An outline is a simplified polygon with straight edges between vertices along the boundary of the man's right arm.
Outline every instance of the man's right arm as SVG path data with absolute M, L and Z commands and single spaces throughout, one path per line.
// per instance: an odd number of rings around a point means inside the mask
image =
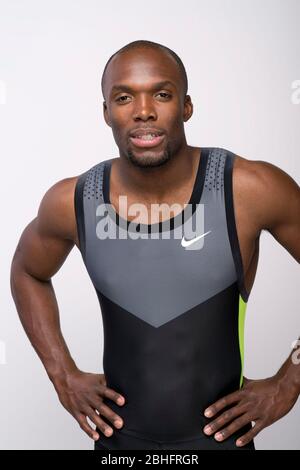
M 59 310 L 51 279 L 61 267 L 76 242 L 78 244 L 74 206 L 74 191 L 77 177 L 64 179 L 52 186 L 46 193 L 41 202 L 36 219 L 32 220 L 24 230 L 21 236 L 14 254 L 11 267 L 11 291 L 22 324 L 31 343 L 44 365 L 50 379 L 53 383 L 62 404 L 74 417 L 85 432 L 93 439 L 100 437 L 88 423 L 87 415 L 107 437 L 112 433 L 111 427 L 103 420 L 99 416 L 96 410 L 115 424 L 116 420 L 122 422 L 121 418 L 103 403 L 102 397 L 110 398 L 118 404 L 124 404 L 124 399 L 118 393 L 106 387 L 106 383 L 103 374 L 91 374 L 80 371 L 72 358 L 60 329 Z

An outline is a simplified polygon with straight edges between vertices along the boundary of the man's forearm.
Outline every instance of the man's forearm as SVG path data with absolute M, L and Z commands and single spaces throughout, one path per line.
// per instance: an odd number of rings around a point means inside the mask
M 296 397 L 298 397 L 300 393 L 300 337 L 296 344 L 296 346 L 291 353 L 279 370 L 276 375 L 280 384 L 288 390 Z
M 59 314 L 58 306 L 52 284 L 50 280 L 44 281 L 34 278 L 19 267 L 17 263 L 13 261 L 11 271 L 11 291 L 21 322 L 32 345 L 43 363 L 49 377 L 54 382 L 65 379 L 67 374 L 77 369 L 62 335 L 60 327 Z

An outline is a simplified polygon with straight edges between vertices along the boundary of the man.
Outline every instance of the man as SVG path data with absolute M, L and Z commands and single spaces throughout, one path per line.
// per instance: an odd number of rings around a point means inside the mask
M 295 181 L 281 169 L 267 162 L 249 160 L 224 149 L 191 147 L 186 142 L 184 125 L 193 115 L 193 105 L 187 91 L 187 78 L 183 64 L 174 52 L 162 45 L 149 41 L 134 41 L 118 51 L 109 59 L 102 76 L 103 108 L 105 121 L 112 129 L 120 156 L 98 163 L 81 175 L 61 180 L 48 190 L 41 202 L 37 216 L 24 230 L 14 256 L 11 273 L 12 292 L 21 321 L 32 344 L 40 357 L 64 407 L 73 415 L 83 429 L 95 442 L 95 449 L 254 449 L 253 438 L 263 429 L 287 413 L 297 401 L 300 388 L 300 371 L 291 354 L 275 376 L 262 380 L 250 380 L 243 377 L 243 325 L 247 301 L 254 281 L 258 258 L 260 233 L 266 229 L 299 263 L 300 257 L 300 191 Z M 104 330 L 104 374 L 90 374 L 79 370 L 71 357 L 60 330 L 58 309 L 51 281 L 75 244 L 79 249 L 100 301 Z M 191 223 L 196 223 L 196 233 L 191 237 Z M 162 204 L 163 210 L 152 210 L 154 204 Z M 95 424 L 96 430 L 87 422 L 87 417 Z M 167 210 L 171 206 L 171 218 Z

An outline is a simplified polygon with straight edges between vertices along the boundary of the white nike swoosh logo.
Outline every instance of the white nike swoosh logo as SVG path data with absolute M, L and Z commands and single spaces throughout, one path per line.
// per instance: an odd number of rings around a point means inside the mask
M 187 247 L 191 245 L 197 241 L 202 238 L 206 235 L 212 231 L 209 231 L 205 233 L 193 238 L 194 239 L 188 240 L 187 241 L 183 235 L 181 242 L 182 247 Z

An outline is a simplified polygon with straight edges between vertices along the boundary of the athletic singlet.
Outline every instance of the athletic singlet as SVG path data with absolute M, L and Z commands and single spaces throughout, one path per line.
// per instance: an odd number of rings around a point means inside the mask
M 107 438 L 101 433 L 100 442 L 105 442 L 106 448 L 114 448 L 114 439 L 121 435 L 134 437 L 154 442 L 177 443 L 199 438 L 211 441 L 214 436 L 204 436 L 203 427 L 210 421 L 202 415 L 206 407 L 242 386 L 243 370 L 243 330 L 248 294 L 245 288 L 242 261 L 236 229 L 233 202 L 232 173 L 235 154 L 222 148 L 202 148 L 196 177 L 189 205 L 171 219 L 151 225 L 131 222 L 118 215 L 109 201 L 111 159 L 100 162 L 79 176 L 76 186 L 74 200 L 80 251 L 87 270 L 98 296 L 102 314 L 104 337 L 103 369 L 108 386 L 124 395 L 126 403 L 121 407 L 105 397 L 104 402 L 122 418 L 125 426 Z M 185 234 L 185 227 L 199 226 L 196 221 L 202 220 L 201 231 L 190 237 Z M 228 448 L 228 439 L 216 446 Z M 103 237 L 105 225 L 110 236 Z

